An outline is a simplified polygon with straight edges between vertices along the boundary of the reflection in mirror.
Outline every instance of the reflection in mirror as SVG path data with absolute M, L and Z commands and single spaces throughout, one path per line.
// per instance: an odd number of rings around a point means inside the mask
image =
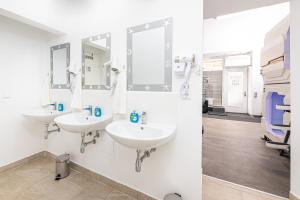
M 66 89 L 70 88 L 70 79 L 68 71 L 68 68 L 70 64 L 70 46 L 69 42 L 64 44 L 58 45 L 51 47 L 51 88 L 56 89 Z
M 98 35 L 84 39 L 83 38 L 82 45 L 82 75 L 83 89 L 95 89 L 110 90 L 110 70 L 111 66 L 110 62 L 111 48 L 111 37 L 109 32 L 104 34 Z
M 128 81 L 127 89 L 131 91 L 171 91 L 172 87 L 172 18 L 162 20 L 129 28 L 127 29 L 127 47 Z

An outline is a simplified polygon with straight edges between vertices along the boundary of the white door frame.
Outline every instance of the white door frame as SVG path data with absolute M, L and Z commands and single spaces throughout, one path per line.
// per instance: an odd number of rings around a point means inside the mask
M 225 108 L 226 113 L 227 112 L 242 113 L 248 113 L 248 66 L 242 66 L 240 67 L 224 67 L 223 74 L 222 99 L 222 103 Z M 244 73 L 243 88 L 244 86 L 243 98 L 244 98 L 242 107 L 238 107 L 228 106 L 228 101 L 227 103 L 228 97 L 228 89 L 226 86 L 228 79 L 228 72 L 230 72 L 231 71 L 240 71 Z

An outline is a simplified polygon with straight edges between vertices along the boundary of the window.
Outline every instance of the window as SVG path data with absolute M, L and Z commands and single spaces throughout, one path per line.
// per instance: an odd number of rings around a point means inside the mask
M 225 66 L 232 67 L 233 67 L 250 66 L 251 64 L 251 55 L 249 54 L 245 55 L 240 55 L 226 56 L 225 59 Z
M 217 58 L 219 59 L 204 59 L 203 64 L 203 70 L 206 71 L 222 71 L 223 69 L 224 61 L 225 60 Z

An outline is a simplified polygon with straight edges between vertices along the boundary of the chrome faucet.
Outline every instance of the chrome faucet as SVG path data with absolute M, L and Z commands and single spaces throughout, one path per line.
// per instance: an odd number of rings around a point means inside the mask
M 92 116 L 93 114 L 93 107 L 90 105 L 82 109 L 85 110 L 89 111 L 89 115 Z
M 147 112 L 143 111 L 142 110 L 141 117 L 141 124 L 146 124 L 147 122 Z
M 55 102 L 47 105 L 49 106 L 53 106 L 53 110 L 57 110 L 57 103 Z

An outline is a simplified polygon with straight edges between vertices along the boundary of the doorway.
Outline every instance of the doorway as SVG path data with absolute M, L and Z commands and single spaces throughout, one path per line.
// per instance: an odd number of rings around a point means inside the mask
M 289 85 L 289 68 L 283 66 L 289 66 L 289 25 L 285 20 L 289 14 L 289 3 L 285 3 L 246 9 L 241 12 L 229 13 L 204 20 L 204 50 L 203 73 L 203 124 L 204 128 L 203 139 L 203 172 L 204 176 L 215 178 L 282 198 L 288 197 L 290 189 L 289 132 L 290 125 L 289 88 L 283 84 Z M 269 92 L 279 92 L 284 100 L 278 103 L 274 98 L 270 104 L 265 94 Z M 282 121 L 275 124 L 265 120 L 279 109 Z M 284 137 L 276 140 L 267 135 L 278 133 L 279 129 Z M 279 143 L 286 145 L 284 151 L 288 154 L 283 154 L 283 150 L 279 148 Z M 268 111 L 270 106 L 273 108 L 272 113 Z M 278 57 L 285 57 L 278 61 Z M 272 85 L 279 85 L 279 89 Z
M 225 110 L 226 112 L 237 113 L 247 113 L 248 109 L 248 101 L 247 97 L 248 91 L 248 71 L 247 67 L 237 67 L 233 68 L 225 68 L 223 78 L 224 76 L 223 85 L 223 98 Z
M 206 54 L 204 57 L 203 70 L 203 99 L 205 99 L 209 108 L 207 113 L 210 115 L 219 116 L 237 116 L 237 114 L 248 114 L 248 70 L 252 68 L 252 52 L 238 53 L 227 52 L 225 53 Z

